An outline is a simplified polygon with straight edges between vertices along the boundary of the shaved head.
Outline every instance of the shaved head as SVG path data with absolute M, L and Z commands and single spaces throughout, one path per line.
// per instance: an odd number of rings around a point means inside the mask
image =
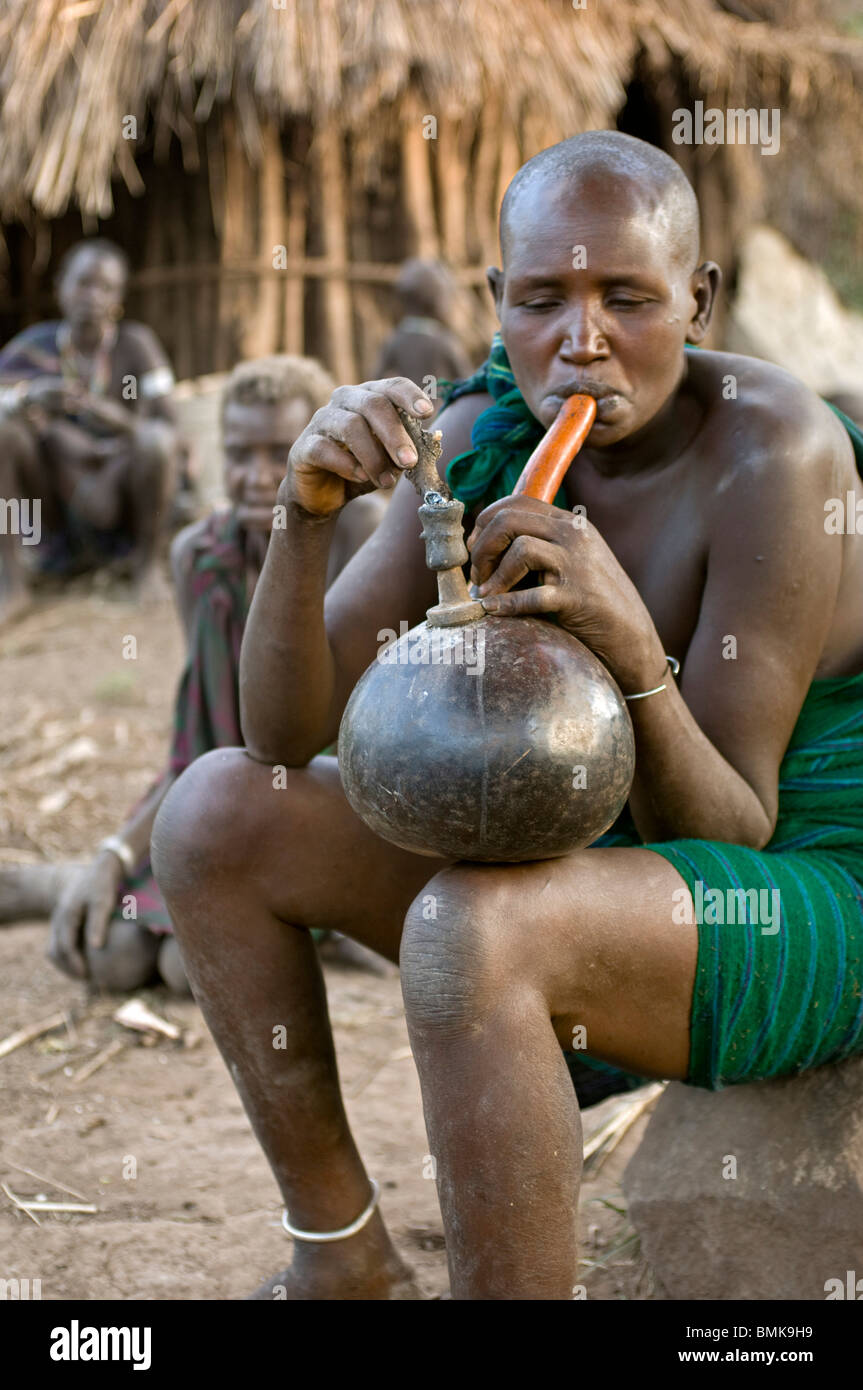
M 505 192 L 500 215 L 500 236 L 504 267 L 513 238 L 517 236 L 521 209 L 541 194 L 565 196 L 579 191 L 586 200 L 601 199 L 613 184 L 618 194 L 624 185 L 635 210 L 658 223 L 667 241 L 669 252 L 687 275 L 696 268 L 699 258 L 699 208 L 694 190 L 678 164 L 666 153 L 642 140 L 614 131 L 591 131 L 577 135 L 541 151 L 518 170 Z
M 569 394 L 591 394 L 597 401 L 597 415 L 590 434 L 591 448 L 612 448 L 644 428 L 673 399 L 688 371 L 685 346 L 701 344 L 707 332 L 722 272 L 712 261 L 700 262 L 698 205 L 693 189 L 675 161 L 653 145 L 617 132 L 586 132 L 541 151 L 518 171 L 506 191 L 501 211 L 502 268 L 489 267 L 487 277 L 499 319 L 501 336 L 518 387 L 534 416 L 547 428 Z

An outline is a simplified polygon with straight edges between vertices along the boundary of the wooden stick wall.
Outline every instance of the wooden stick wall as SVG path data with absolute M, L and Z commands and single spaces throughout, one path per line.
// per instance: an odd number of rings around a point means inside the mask
M 199 133 L 200 171 L 185 174 L 176 145 L 166 162 L 143 169 L 146 192 L 141 200 L 117 189 L 117 214 L 91 230 L 115 239 L 128 250 L 134 269 L 126 312 L 151 324 L 166 346 L 180 378 L 227 370 L 243 358 L 277 352 L 306 353 L 319 357 L 340 382 L 365 378 L 398 309 L 391 289 L 406 256 L 441 257 L 451 269 L 458 287 L 451 320 L 474 359 L 480 362 L 497 321 L 485 282 L 485 267 L 498 262 L 497 213 L 505 188 L 523 160 L 562 135 L 527 116 L 514 126 L 501 97 L 491 93 L 479 111 L 461 120 L 431 117 L 415 93 L 363 138 L 345 139 L 333 124 L 318 129 L 264 122 L 258 158 L 252 163 L 228 108 L 215 115 Z M 51 285 L 58 257 L 81 233 L 80 221 L 68 213 L 61 223 L 39 224 L 36 241 L 50 234 L 52 254 L 45 265 L 22 264 L 14 295 L 1 307 L 7 323 L 20 326 L 52 313 Z M 706 182 L 690 169 L 714 224 L 724 199 L 716 175 Z
M 130 310 L 151 322 L 175 360 L 178 375 L 188 376 L 226 369 L 241 358 L 282 351 L 318 355 L 340 381 L 363 379 L 392 323 L 395 304 L 392 287 L 406 256 L 442 257 L 453 271 L 457 286 L 453 322 L 478 361 L 495 324 L 485 284 L 485 266 L 497 260 L 496 208 L 500 171 L 500 110 L 484 113 L 472 125 L 442 120 L 430 139 L 420 103 L 413 101 L 393 135 L 391 156 L 399 172 L 386 192 L 392 204 L 386 211 L 384 236 L 363 224 L 369 201 L 385 192 L 369 186 L 367 169 L 354 166 L 344 140 L 334 126 L 321 129 L 297 159 L 290 134 L 272 122 L 264 126 L 259 164 L 251 166 L 231 117 L 226 114 L 217 133 L 207 131 L 205 163 L 212 223 L 210 255 L 201 256 L 200 237 L 186 229 L 176 240 L 177 256 L 168 255 L 163 236 L 153 230 L 131 282 Z M 503 169 L 514 172 L 520 161 L 517 135 L 511 131 Z M 146 222 L 162 223 L 164 214 Z

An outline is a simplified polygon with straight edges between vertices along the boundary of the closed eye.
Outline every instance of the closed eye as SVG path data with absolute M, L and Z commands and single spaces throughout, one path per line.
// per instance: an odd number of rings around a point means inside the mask
M 654 301 L 641 298 L 618 296 L 607 301 L 608 306 L 614 308 L 621 308 L 625 309 L 636 308 L 646 305 Z

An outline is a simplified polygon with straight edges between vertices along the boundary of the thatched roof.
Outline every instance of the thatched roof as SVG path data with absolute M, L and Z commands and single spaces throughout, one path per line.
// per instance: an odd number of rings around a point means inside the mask
M 164 153 L 175 135 L 191 168 L 199 157 L 195 126 L 229 103 L 250 158 L 259 149 L 262 119 L 329 118 L 355 132 L 375 130 L 397 120 L 405 93 L 420 95 L 424 110 L 441 116 L 474 113 L 490 91 L 501 94 L 513 118 L 528 109 L 562 133 L 613 124 L 634 69 L 658 84 L 671 73 L 716 105 L 773 105 L 804 114 L 827 102 L 834 118 L 854 108 L 863 80 L 863 42 L 842 36 L 821 18 L 822 0 L 593 0 L 582 11 L 569 0 L 285 0 L 284 10 L 266 0 L 4 0 L 0 9 L 0 212 L 8 218 L 32 211 L 54 218 L 73 205 L 92 217 L 112 211 L 111 180 L 121 178 L 133 192 L 143 191 L 134 142 L 123 138 L 123 117 L 136 116 L 139 140 Z M 785 23 L 790 13 L 802 27 Z

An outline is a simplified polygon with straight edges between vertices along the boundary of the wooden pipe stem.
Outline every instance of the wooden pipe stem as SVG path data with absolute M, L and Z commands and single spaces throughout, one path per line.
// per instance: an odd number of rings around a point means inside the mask
M 595 419 L 597 407 L 595 399 L 591 396 L 576 394 L 564 401 L 555 420 L 527 461 L 512 494 L 523 495 L 552 503 L 573 460 L 585 442 Z

